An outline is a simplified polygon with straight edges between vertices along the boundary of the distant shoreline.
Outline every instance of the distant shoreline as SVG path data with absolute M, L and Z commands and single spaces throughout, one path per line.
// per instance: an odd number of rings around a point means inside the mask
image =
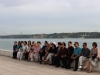
M 6 35 L 0 36 L 0 38 L 4 38 L 2 39 L 7 38 L 7 39 L 10 38 L 15 39 L 13 38 L 17 39 L 16 38 L 22 39 L 20 38 L 24 38 L 27 39 L 25 38 L 35 39 L 39 39 L 37 38 L 41 39 L 39 38 L 44 39 L 53 39 L 51 38 L 56 39 L 64 39 L 68 38 L 66 39 L 71 38 L 84 38 L 82 39 L 87 38 L 100 38 L 100 32 L 79 32 L 75 33 L 60 33 L 46 34 L 26 34 L 12 35 Z
M 100 38 L 0 38 L 1 39 L 100 39 Z

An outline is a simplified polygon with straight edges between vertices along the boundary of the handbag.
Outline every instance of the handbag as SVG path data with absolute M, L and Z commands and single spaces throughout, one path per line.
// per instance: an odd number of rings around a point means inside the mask
M 96 66 L 94 67 L 98 66 L 98 59 L 96 57 L 93 61 L 92 59 L 92 62 L 91 62 L 93 66 Z

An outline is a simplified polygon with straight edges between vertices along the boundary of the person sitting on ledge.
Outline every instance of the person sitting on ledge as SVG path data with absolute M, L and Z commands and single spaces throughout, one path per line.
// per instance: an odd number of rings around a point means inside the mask
M 45 55 L 46 54 L 45 50 L 47 46 L 48 42 L 46 40 L 44 44 L 44 45 L 40 51 L 39 52 L 40 60 L 40 64 L 42 64 L 43 59 L 42 59 Z
M 22 45 L 23 52 L 24 58 L 24 60 L 28 60 L 26 56 L 27 56 L 27 49 L 28 51 L 27 41 L 24 41 Z
M 71 57 L 74 51 L 74 47 L 72 46 L 72 42 L 70 40 L 68 43 L 68 53 L 66 55 L 66 69 L 71 69 L 71 65 L 72 61 Z
M 82 50 L 79 46 L 79 43 L 77 42 L 75 42 L 74 45 L 75 46 L 74 51 L 71 57 L 74 61 L 75 59 L 75 67 L 73 71 L 77 71 L 78 70 L 78 66 L 79 58 L 82 52 Z
M 59 57 L 57 60 L 56 67 L 59 67 L 60 66 L 60 62 L 62 59 L 62 68 L 65 68 L 66 66 L 66 55 L 68 51 L 68 49 L 66 47 L 66 43 L 64 42 L 62 43 L 61 44 L 61 48 L 60 52 Z
M 90 49 L 88 48 L 87 47 L 87 43 L 85 42 L 84 41 L 82 51 L 81 55 L 79 59 L 79 65 L 80 63 L 79 69 L 82 69 L 83 66 L 83 62 L 88 61 L 90 53 Z
M 16 59 L 17 57 L 17 41 L 15 41 L 13 47 L 13 58 Z
M 56 49 L 57 51 L 56 52 L 52 57 L 52 65 L 58 67 L 60 66 L 60 64 L 59 62 L 56 66 L 57 60 L 58 59 L 59 59 L 61 48 L 61 42 L 58 42 L 58 47 Z
M 82 68 L 85 69 L 89 66 L 89 70 L 88 73 L 91 73 L 92 71 L 92 67 L 95 66 L 95 67 L 98 66 L 98 52 L 97 43 L 95 42 L 92 43 L 93 48 L 91 49 L 89 61 L 88 60 L 87 64 Z
M 48 61 L 49 61 L 49 65 L 52 65 L 52 57 L 56 52 L 56 47 L 55 42 L 51 42 L 53 43 L 50 43 L 51 47 L 52 48 L 48 51 L 49 53 L 45 61 L 45 62 Z

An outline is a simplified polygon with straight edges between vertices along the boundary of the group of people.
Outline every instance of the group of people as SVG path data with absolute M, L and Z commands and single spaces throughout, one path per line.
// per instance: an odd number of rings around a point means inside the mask
M 100 61 L 99 51 L 97 47 L 97 43 L 95 42 L 92 43 L 92 47 L 91 51 L 87 46 L 87 44 L 85 41 L 83 44 L 83 48 L 81 48 L 79 47 L 79 43 L 77 42 L 74 43 L 74 47 L 73 48 L 72 43 L 70 40 L 68 43 L 68 47 L 66 47 L 66 43 L 64 42 L 58 42 L 58 44 L 57 46 L 55 42 L 48 43 L 50 42 L 45 41 L 44 46 L 41 46 L 41 42 L 40 41 L 36 42 L 32 41 L 34 42 L 28 41 L 29 42 L 25 41 L 19 41 L 18 44 L 16 40 L 14 43 L 13 50 L 13 58 L 15 59 L 22 60 L 38 62 L 41 64 L 43 63 L 47 64 L 48 63 L 53 66 L 58 67 L 62 66 L 62 68 L 71 69 L 71 64 L 74 60 L 75 62 L 75 66 L 73 71 L 77 71 L 79 69 L 86 69 L 89 65 L 89 69 L 88 73 L 91 73 L 92 71 L 92 67 L 94 66 L 98 66 L 98 62 Z M 85 62 L 86 60 L 86 64 L 84 66 L 83 62 Z

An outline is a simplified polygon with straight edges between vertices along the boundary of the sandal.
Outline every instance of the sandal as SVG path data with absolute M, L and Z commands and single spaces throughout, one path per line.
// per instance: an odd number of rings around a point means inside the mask
M 92 71 L 88 71 L 87 73 L 92 73 Z
M 83 67 L 84 71 L 87 67 Z

